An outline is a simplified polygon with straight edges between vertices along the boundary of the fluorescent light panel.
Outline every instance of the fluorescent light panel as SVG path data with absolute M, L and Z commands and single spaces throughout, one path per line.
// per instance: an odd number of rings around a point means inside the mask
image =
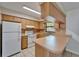
M 25 6 L 22 7 L 27 10 L 28 10 L 41 15 L 41 13 L 29 8 Z

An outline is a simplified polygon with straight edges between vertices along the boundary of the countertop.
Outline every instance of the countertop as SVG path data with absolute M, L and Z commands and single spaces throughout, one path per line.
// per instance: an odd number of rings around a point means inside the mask
M 36 32 L 38 33 L 34 33 L 34 35 L 45 34 L 45 32 Z M 29 36 L 27 34 L 23 34 L 20 36 Z
M 53 34 L 51 34 L 47 36 L 40 38 L 36 39 L 34 42 L 39 45 L 43 47 L 49 51 L 53 53 L 58 53 L 58 54 L 63 52 L 66 45 L 68 43 L 69 37 L 66 36 L 64 32 L 59 31 Z

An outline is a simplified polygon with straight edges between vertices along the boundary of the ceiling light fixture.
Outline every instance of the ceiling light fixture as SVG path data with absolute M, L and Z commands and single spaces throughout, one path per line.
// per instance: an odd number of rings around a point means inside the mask
M 41 13 L 29 8 L 25 6 L 22 7 L 27 10 L 28 10 L 41 15 Z

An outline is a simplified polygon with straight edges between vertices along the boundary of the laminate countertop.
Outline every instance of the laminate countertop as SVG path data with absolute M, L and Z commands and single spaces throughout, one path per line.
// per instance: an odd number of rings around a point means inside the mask
M 67 43 L 68 43 L 69 37 L 66 36 L 64 32 L 59 31 L 53 34 L 48 35 L 48 36 L 36 39 L 34 42 L 42 47 L 46 49 L 52 53 L 54 53 L 59 54 L 63 52 Z

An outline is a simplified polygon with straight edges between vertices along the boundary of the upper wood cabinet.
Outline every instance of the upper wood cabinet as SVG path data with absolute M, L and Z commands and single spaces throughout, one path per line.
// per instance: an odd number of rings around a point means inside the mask
M 22 21 L 21 20 L 22 25 L 22 29 L 25 29 L 27 24 L 27 23 L 25 19 L 21 19 Z
M 36 29 L 39 29 L 40 25 L 39 26 L 39 22 L 34 22 L 34 25 Z
M 2 14 L 2 20 L 9 21 L 14 21 L 15 17 L 13 16 Z
M 55 29 L 58 30 L 59 30 L 59 23 L 56 22 L 55 25 Z
M 34 26 L 35 29 L 39 29 L 39 22 L 38 21 L 26 20 L 26 26 L 29 25 L 30 26 Z
M 45 28 L 44 22 L 40 22 L 39 26 L 41 30 L 42 29 L 46 29 Z
M 41 14 L 42 12 L 41 16 L 43 19 L 49 15 L 49 3 L 47 2 L 43 3 L 41 5 Z
M 62 11 L 58 9 L 60 8 L 56 8 L 56 7 L 53 3 L 49 2 L 45 2 L 41 4 L 41 13 L 42 13 L 41 17 L 44 19 L 48 16 L 50 16 L 55 17 L 57 21 L 59 21 L 64 22 L 65 18 L 65 17 L 64 13 L 60 12 Z
M 35 21 L 27 19 L 14 16 L 3 14 L 2 15 L 2 20 L 7 21 L 17 22 L 21 22 L 22 25 L 22 29 L 26 29 L 27 24 L 28 25 L 31 26 L 35 26 L 36 29 L 39 29 L 39 22 L 37 21 Z
M 2 15 L 2 20 L 7 21 L 16 22 L 20 22 L 21 24 L 21 18 L 19 17 L 9 15 L 3 14 Z
M 22 19 L 18 17 L 15 17 L 14 21 L 18 22 L 22 22 Z
M 58 8 L 57 9 L 57 5 L 56 7 L 53 3 L 49 2 L 45 2 L 41 4 L 41 13 L 42 13 L 41 17 L 45 20 L 46 20 L 46 17 L 51 16 L 55 18 L 56 20 L 55 28 L 57 29 L 64 28 L 65 30 L 66 24 L 66 17 L 62 11 Z M 60 26 L 60 23 L 64 23 L 62 24 Z
M 33 21 L 29 20 L 26 20 L 27 24 L 27 25 L 31 25 L 34 26 Z

